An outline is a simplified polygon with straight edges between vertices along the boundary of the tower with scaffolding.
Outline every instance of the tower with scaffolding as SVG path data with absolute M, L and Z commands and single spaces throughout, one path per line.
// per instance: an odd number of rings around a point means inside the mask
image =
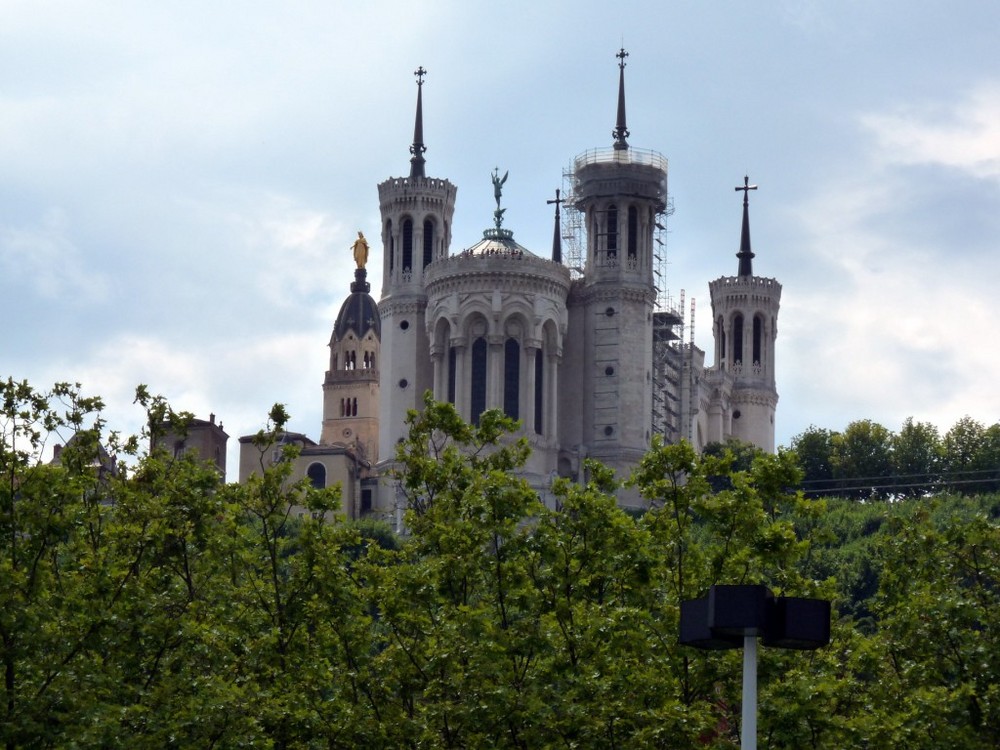
M 668 219 L 674 212 L 673 199 L 665 192 L 663 204 L 654 214 L 652 240 L 653 279 L 655 295 L 654 309 L 652 315 L 652 334 L 651 421 L 653 434 L 660 434 L 666 444 L 692 438 L 692 421 L 697 410 L 697 399 L 690 396 L 697 391 L 697 367 L 692 369 L 694 305 L 693 298 L 689 329 L 685 326 L 683 289 L 678 305 L 667 287 L 668 259 Z M 565 261 L 574 279 L 582 279 L 585 273 L 585 261 L 588 255 L 584 213 L 576 208 L 578 189 L 575 166 L 578 160 L 574 160 L 563 170 L 561 191 L 565 206 L 561 214 L 561 238 Z

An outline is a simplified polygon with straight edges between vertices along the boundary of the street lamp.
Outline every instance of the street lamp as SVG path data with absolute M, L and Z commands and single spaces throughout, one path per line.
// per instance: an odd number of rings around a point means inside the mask
M 830 642 L 830 601 L 816 599 L 788 597 L 775 597 L 767 587 L 762 585 L 712 585 L 706 597 L 681 602 L 679 643 L 705 650 L 717 650 L 743 647 L 741 750 L 756 750 L 757 700 L 757 638 L 762 638 L 766 646 L 804 650 L 816 649 Z

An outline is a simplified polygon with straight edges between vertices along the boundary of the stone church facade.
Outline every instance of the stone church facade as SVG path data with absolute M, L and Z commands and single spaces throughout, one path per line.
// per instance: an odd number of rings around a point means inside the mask
M 629 145 L 625 109 L 624 76 L 626 52 L 620 51 L 618 105 L 612 145 L 576 156 L 568 195 L 556 197 L 553 247 L 542 254 L 522 246 L 503 225 L 502 188 L 506 175 L 493 174 L 497 206 L 492 227 L 458 253 L 451 250 L 456 187 L 447 179 L 426 176 L 422 120 L 423 68 L 417 71 L 418 94 L 409 176 L 389 178 L 378 185 L 383 256 L 381 297 L 375 304 L 362 260 L 334 328 L 325 382 L 322 434 L 316 449 L 347 456 L 355 486 L 347 516 L 369 513 L 398 517 L 396 494 L 387 476 L 397 444 L 405 435 L 406 411 L 421 408 L 425 391 L 451 404 L 473 424 L 486 409 L 498 408 L 521 422 L 520 432 L 533 446 L 525 477 L 543 492 L 556 474 L 585 481 L 584 459 L 593 457 L 626 476 L 659 432 L 667 442 L 687 438 L 700 450 L 709 442 L 736 438 L 774 451 L 775 346 L 781 285 L 752 273 L 747 194 L 754 188 L 745 181 L 738 273 L 711 282 L 715 365 L 704 367 L 704 353 L 684 339 L 683 316 L 663 303 L 659 239 L 669 213 L 667 160 L 661 154 Z M 561 210 L 579 226 L 579 256 L 572 267 L 563 260 Z

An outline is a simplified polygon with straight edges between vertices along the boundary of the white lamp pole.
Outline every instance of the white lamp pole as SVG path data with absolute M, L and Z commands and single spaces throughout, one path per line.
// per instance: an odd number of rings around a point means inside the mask
M 757 636 L 745 634 L 743 652 L 742 703 L 741 750 L 756 750 L 757 744 Z

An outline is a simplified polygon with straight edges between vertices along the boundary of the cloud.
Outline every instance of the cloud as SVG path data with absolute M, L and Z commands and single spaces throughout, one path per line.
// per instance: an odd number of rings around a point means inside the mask
M 46 300 L 76 299 L 82 302 L 98 302 L 107 298 L 109 285 L 105 273 L 86 264 L 80 250 L 71 238 L 72 234 L 63 211 L 49 208 L 39 225 L 23 227 L 0 227 L 0 268 L 8 281 L 29 289 Z
M 860 153 L 849 170 L 830 177 L 817 191 L 798 202 L 789 214 L 807 249 L 807 260 L 787 287 L 783 308 L 779 381 L 785 414 L 808 415 L 808 422 L 839 430 L 857 418 L 873 418 L 896 430 L 908 415 L 946 429 L 966 413 L 990 424 L 1000 418 L 1000 396 L 996 389 L 997 351 L 989 345 L 1000 310 L 992 281 L 1000 274 L 1000 258 L 979 252 L 996 225 L 981 218 L 998 212 L 995 191 L 965 190 L 979 180 L 1000 178 L 1000 87 L 982 86 L 968 95 L 949 113 L 930 105 L 913 105 L 887 113 L 868 113 L 858 120 L 874 138 L 870 151 Z M 960 179 L 945 179 L 942 170 L 960 170 Z M 795 425 L 792 435 L 808 425 Z
M 861 124 L 875 135 L 886 162 L 892 164 L 938 164 L 958 169 L 980 178 L 1000 180 L 1000 82 L 986 82 L 970 90 L 952 107 L 935 103 L 902 105 L 888 113 L 871 113 L 861 117 Z

